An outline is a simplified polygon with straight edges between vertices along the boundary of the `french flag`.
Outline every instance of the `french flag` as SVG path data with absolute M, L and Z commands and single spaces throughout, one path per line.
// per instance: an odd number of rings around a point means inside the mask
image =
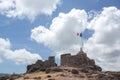
M 77 36 L 82 37 L 82 33 L 77 33 Z

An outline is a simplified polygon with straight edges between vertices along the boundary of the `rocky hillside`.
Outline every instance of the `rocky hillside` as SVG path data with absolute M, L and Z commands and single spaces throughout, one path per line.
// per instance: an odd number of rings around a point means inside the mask
M 47 59 L 49 60 L 41 61 L 43 60 L 39 60 L 34 64 L 32 64 L 27 66 L 27 70 L 25 74 L 21 75 L 14 75 L 10 77 L 9 76 L 9 80 L 120 80 L 120 72 L 109 72 L 111 71 L 106 72 L 102 72 L 102 68 L 100 66 L 96 65 L 94 60 L 87 57 L 87 54 L 82 51 L 81 51 L 79 52 L 75 55 L 71 55 L 70 53 L 61 55 L 61 65 L 59 66 L 58 67 L 56 63 L 55 62 L 55 57 L 53 56 L 51 56 Z M 6 79 L 0 79 L 1 80 L 8 80 Z
M 30 73 L 28 73 L 24 75 L 23 75 L 20 77 L 14 80 L 120 80 L 120 72 L 103 72 L 91 70 L 88 70 L 79 68 L 67 67 L 60 66 L 58 67 L 54 67 L 46 69 L 46 71 L 42 71 Z

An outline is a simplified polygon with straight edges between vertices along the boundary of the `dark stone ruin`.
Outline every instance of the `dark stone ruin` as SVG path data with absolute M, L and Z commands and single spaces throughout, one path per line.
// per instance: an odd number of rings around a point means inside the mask
M 69 53 L 70 54 L 65 54 L 61 55 L 61 66 L 73 67 L 78 68 L 83 68 L 90 69 L 98 71 L 102 71 L 102 69 L 98 66 L 96 65 L 94 60 L 93 59 L 89 59 L 86 54 L 87 53 L 85 53 L 82 51 L 81 51 L 76 55 L 72 55 Z
M 91 69 L 97 71 L 102 71 L 101 67 L 100 67 L 96 65 L 94 60 L 93 59 L 89 59 L 86 54 L 87 53 L 85 53 L 81 50 L 78 54 L 74 55 L 69 54 L 65 54 L 61 55 L 61 65 L 60 66 L 68 67 L 81 68 L 83 69 L 83 72 L 88 71 L 88 69 Z M 54 56 L 50 56 L 48 59 L 48 60 L 45 61 L 39 60 L 34 64 L 30 65 L 27 66 L 27 73 L 29 73 L 37 71 L 45 71 L 49 68 L 53 67 L 57 67 L 57 64 L 55 62 L 55 57 Z
M 47 59 L 49 60 L 41 61 L 43 60 L 38 60 L 35 64 L 29 65 L 27 67 L 27 73 L 29 73 L 37 71 L 44 71 L 48 68 L 57 66 L 57 64 L 55 62 L 55 57 L 53 56 L 51 56 Z

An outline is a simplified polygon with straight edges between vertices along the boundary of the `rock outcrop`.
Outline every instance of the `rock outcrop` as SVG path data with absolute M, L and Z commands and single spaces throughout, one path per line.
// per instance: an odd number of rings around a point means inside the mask
M 73 67 L 78 68 L 82 68 L 84 72 L 85 71 L 88 71 L 90 69 L 97 71 L 102 71 L 102 68 L 96 65 L 94 60 L 93 59 L 89 59 L 86 54 L 87 53 L 85 53 L 82 51 L 80 51 L 77 55 L 65 54 L 61 55 L 61 66 Z
M 48 59 L 48 60 L 45 61 L 39 60 L 34 64 L 30 65 L 27 66 L 27 73 L 29 73 L 37 71 L 44 71 L 48 68 L 57 66 L 56 62 L 55 64 L 55 60 L 54 56 L 50 56 Z

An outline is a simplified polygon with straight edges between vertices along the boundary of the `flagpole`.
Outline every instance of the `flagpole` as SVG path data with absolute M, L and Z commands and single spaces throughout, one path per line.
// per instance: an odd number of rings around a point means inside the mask
M 83 50 L 83 46 L 84 44 L 83 43 L 82 32 L 81 33 L 77 33 L 77 36 L 79 36 L 81 41 L 80 52 L 84 51 Z
M 81 44 L 80 51 L 83 51 L 83 44 L 84 46 L 83 42 L 82 33 L 82 31 L 80 35 L 81 39 Z

